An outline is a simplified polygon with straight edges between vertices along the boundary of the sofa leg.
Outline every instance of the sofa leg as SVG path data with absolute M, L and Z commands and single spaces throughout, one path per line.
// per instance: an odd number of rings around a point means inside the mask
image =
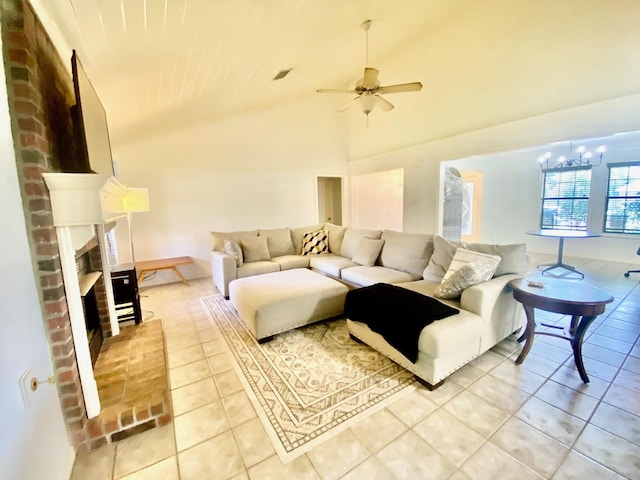
M 258 338 L 258 343 L 261 344 L 263 344 L 272 341 L 274 337 L 273 335 L 266 337 L 259 339 Z
M 417 376 L 415 376 L 416 381 L 417 381 L 422 385 L 428 389 L 430 391 L 432 391 L 442 386 L 445 380 L 444 379 L 437 383 L 437 384 L 433 385 L 421 378 Z

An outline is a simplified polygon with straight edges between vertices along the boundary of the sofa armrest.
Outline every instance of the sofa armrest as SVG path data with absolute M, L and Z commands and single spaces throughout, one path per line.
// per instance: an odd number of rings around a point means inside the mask
M 236 262 L 234 258 L 222 252 L 216 251 L 211 251 L 211 256 L 212 278 L 214 284 L 217 288 L 225 297 L 229 297 L 229 283 L 237 278 Z
M 477 285 L 470 287 L 464 291 L 461 297 L 461 307 L 480 316 L 482 320 L 481 353 L 487 350 L 503 339 L 520 329 L 524 323 L 524 311 L 520 303 L 513 298 L 512 289 L 507 285 L 511 280 L 522 277 L 519 275 L 509 274 L 497 277 Z
M 461 296 L 460 304 L 463 309 L 476 314 L 484 318 L 489 317 L 501 295 L 507 289 L 510 297 L 511 295 L 511 289 L 507 286 L 510 281 L 521 276 L 509 274 L 500 276 L 465 289 Z

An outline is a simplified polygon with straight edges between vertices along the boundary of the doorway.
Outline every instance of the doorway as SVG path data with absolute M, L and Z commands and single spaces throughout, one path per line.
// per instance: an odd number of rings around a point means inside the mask
M 328 176 L 317 176 L 316 180 L 318 215 L 318 222 L 323 223 L 328 222 L 337 225 L 342 225 L 343 220 L 342 215 L 342 177 Z

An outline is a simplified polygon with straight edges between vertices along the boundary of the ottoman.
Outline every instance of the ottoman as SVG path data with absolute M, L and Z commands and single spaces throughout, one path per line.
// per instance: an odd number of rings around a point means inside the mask
M 233 280 L 229 285 L 229 298 L 241 318 L 258 341 L 263 342 L 269 341 L 276 334 L 321 320 L 337 316 L 343 313 L 345 299 L 348 289 L 344 284 L 310 270 L 302 268 L 264 274 Z

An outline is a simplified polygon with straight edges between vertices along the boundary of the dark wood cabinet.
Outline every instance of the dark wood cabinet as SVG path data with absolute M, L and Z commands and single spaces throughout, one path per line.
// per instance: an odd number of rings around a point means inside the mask
M 137 281 L 137 277 L 135 269 L 117 271 L 111 273 L 115 307 L 119 323 L 133 319 L 137 325 L 142 322 L 142 314 L 140 304 L 140 300 Z

